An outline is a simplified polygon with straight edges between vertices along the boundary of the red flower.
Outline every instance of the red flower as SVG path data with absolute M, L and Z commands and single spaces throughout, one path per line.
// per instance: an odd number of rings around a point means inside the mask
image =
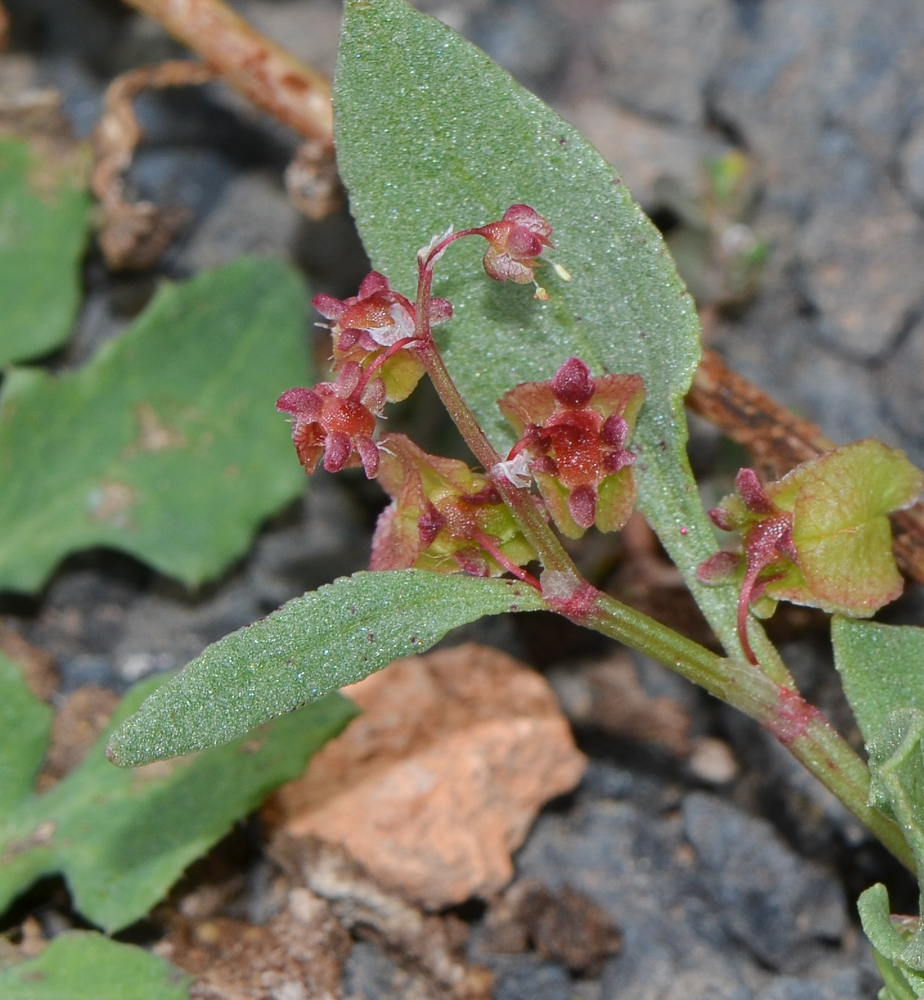
M 537 259 L 545 247 L 554 247 L 549 238 L 552 233 L 552 226 L 529 205 L 515 204 L 506 211 L 501 221 L 488 224 L 472 231 L 486 238 L 490 244 L 483 258 L 483 266 L 490 277 L 499 281 L 508 280 L 523 284 L 535 281 L 534 270 L 539 263 Z
M 416 332 L 416 308 L 406 297 L 391 289 L 387 278 L 374 270 L 364 279 L 356 296 L 341 300 L 326 294 L 316 295 L 312 301 L 314 306 L 325 318 L 333 321 L 331 327 L 335 368 L 339 369 L 350 360 L 366 367 L 385 351 L 405 340 L 414 340 Z M 378 373 L 385 382 L 387 398 L 395 402 L 406 398 L 422 376 L 424 369 L 414 352 L 398 350 L 382 364 Z M 435 298 L 430 301 L 429 324 L 434 326 L 450 318 L 452 313 L 451 303 L 443 299 Z
M 799 556 L 793 538 L 793 514 L 778 508 L 762 486 L 754 470 L 742 467 L 736 478 L 736 494 L 725 498 L 720 505 L 707 513 L 716 526 L 725 531 L 741 530 L 743 540 L 743 553 L 718 552 L 698 566 L 697 578 L 706 583 L 721 583 L 742 574 L 738 605 L 738 637 L 750 662 L 757 662 L 747 637 L 747 616 L 751 604 L 760 600 L 770 585 L 784 579 L 788 567 L 798 566 Z
M 756 662 L 747 637 L 748 610 L 763 599 L 755 610 L 761 617 L 773 612 L 774 602 L 780 599 L 854 617 L 867 617 L 901 593 L 903 584 L 893 556 L 889 514 L 913 502 L 924 484 L 924 476 L 901 452 L 873 439 L 848 444 L 799 465 L 779 481 L 762 485 L 753 469 L 741 469 L 736 478 L 736 493 L 724 498 L 708 515 L 721 530 L 741 532 L 740 551 L 718 553 L 703 562 L 696 573 L 707 584 L 735 579 L 739 582 L 738 628 L 741 645 L 751 662 Z
M 575 356 L 565 361 L 550 381 L 523 383 L 504 395 L 499 404 L 501 411 L 522 436 L 507 461 L 496 469 L 517 485 L 522 485 L 524 451 L 529 457 L 527 468 L 535 477 L 551 516 L 565 536 L 578 538 L 594 523 L 602 531 L 618 530 L 625 523 L 635 504 L 636 489 L 630 466 L 635 462 L 635 455 L 625 447 L 644 396 L 644 382 L 639 375 L 606 375 L 591 379 L 588 367 Z
M 363 374 L 361 366 L 354 362 L 347 362 L 341 370 L 336 382 L 319 383 L 313 389 L 293 388 L 282 394 L 276 402 L 277 410 L 293 415 L 292 437 L 299 459 L 309 475 L 313 473 L 323 453 L 324 467 L 329 473 L 361 465 L 369 479 L 376 477 L 379 465 L 379 451 L 372 437 L 376 426 L 376 416 L 380 413 L 385 401 L 384 385 L 381 379 L 373 378 L 359 391 Z

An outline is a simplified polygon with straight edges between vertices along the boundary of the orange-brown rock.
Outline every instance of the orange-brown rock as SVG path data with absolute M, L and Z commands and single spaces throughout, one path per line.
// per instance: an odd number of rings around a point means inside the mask
M 400 660 L 345 691 L 365 712 L 314 758 L 304 777 L 280 789 L 268 809 L 269 818 L 294 836 L 312 834 L 343 845 L 377 880 L 425 908 L 435 909 L 473 897 L 496 894 L 513 876 L 511 853 L 522 843 L 540 806 L 576 786 L 585 764 L 549 686 L 537 673 L 510 657 L 487 647 L 468 644 L 421 657 Z

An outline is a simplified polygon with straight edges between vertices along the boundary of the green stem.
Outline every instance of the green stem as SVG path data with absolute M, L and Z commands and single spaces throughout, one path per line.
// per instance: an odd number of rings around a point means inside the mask
M 911 871 L 916 871 L 914 858 L 898 825 L 868 804 L 870 776 L 866 765 L 816 708 L 808 703 L 792 688 L 779 685 L 760 670 L 742 660 L 723 658 L 643 614 L 600 592 L 589 610 L 574 619 L 641 652 L 702 687 L 720 699 L 754 719 L 770 732 L 827 788 Z
M 545 591 L 549 606 L 571 620 L 615 639 L 670 668 L 757 721 L 769 731 L 857 817 L 913 873 L 915 860 L 898 825 L 868 805 L 870 775 L 867 767 L 816 708 L 805 701 L 788 681 L 790 676 L 780 660 L 776 679 L 746 661 L 721 657 L 652 618 L 596 590 L 583 579 L 528 490 L 517 487 L 501 476 L 493 481 L 522 532 L 533 547 L 543 567 L 542 582 L 555 578 L 556 597 Z M 489 474 L 501 459 L 453 382 L 430 331 L 428 320 L 432 272 L 428 262 L 421 264 L 416 307 L 418 327 L 416 349 L 443 403 L 475 457 Z

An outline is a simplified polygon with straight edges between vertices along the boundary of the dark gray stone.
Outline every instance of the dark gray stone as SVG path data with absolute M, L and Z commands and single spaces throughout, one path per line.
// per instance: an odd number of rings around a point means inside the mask
M 736 951 L 715 913 L 710 911 L 706 894 L 684 851 L 680 823 L 675 814 L 659 819 L 630 802 L 583 802 L 567 816 L 544 815 L 539 821 L 517 860 L 518 876 L 540 879 L 553 888 L 567 884 L 591 897 L 623 932 L 622 953 L 605 964 L 602 981 L 602 996 L 630 996 L 635 1000 L 658 1000 L 703 997 L 749 1000 L 750 992 Z
M 800 276 L 808 299 L 820 313 L 819 333 L 832 344 L 863 360 L 879 358 L 906 326 L 911 315 L 924 302 L 924 272 L 918 264 L 924 255 L 924 223 L 898 193 L 888 188 L 879 192 L 867 189 L 860 198 L 840 201 L 828 198 L 821 202 L 801 237 L 799 249 Z
M 924 208 L 924 120 L 917 122 L 901 148 L 900 153 L 901 179 L 905 193 L 912 199 L 919 210 Z
M 556 76 L 567 57 L 569 36 L 551 4 L 538 0 L 497 0 L 492 6 L 474 14 L 465 23 L 463 31 L 468 38 L 485 51 L 523 85 L 541 93 L 545 84 Z
M 849 970 L 823 979 L 815 978 L 779 977 L 763 989 L 755 996 L 755 1000 L 858 1000 L 865 995 L 859 971 Z
M 181 254 L 179 265 L 194 272 L 222 265 L 244 254 L 285 257 L 295 236 L 299 216 L 277 179 L 261 171 L 240 175 L 228 183 L 214 209 L 198 228 Z
M 535 953 L 513 954 L 498 954 L 479 950 L 472 955 L 478 963 L 491 969 L 495 976 L 494 1000 L 573 1000 L 575 992 L 572 978 L 563 966 L 543 961 Z
M 860 196 L 872 170 L 881 170 L 889 164 L 896 144 L 920 110 L 924 68 L 915 54 L 924 38 L 924 9 L 914 0 L 886 0 L 873 8 L 864 0 L 771 0 L 762 4 L 752 30 L 740 32 L 732 58 L 725 64 L 715 90 L 716 110 L 744 136 L 748 147 L 764 167 L 771 184 L 783 184 L 807 194 Z
M 702 792 L 688 795 L 683 804 L 684 831 L 709 876 L 708 884 L 722 922 L 732 936 L 742 942 L 766 966 L 785 973 L 802 973 L 819 953 L 819 944 L 839 942 L 847 928 L 846 902 L 840 885 L 827 873 L 798 858 L 782 842 L 768 822 L 747 815 L 714 796 Z
M 702 125 L 705 115 L 705 89 L 722 56 L 725 38 L 733 23 L 734 13 L 729 0 L 687 0 L 683 4 L 671 0 L 620 0 L 611 5 L 595 41 L 595 51 L 608 72 L 606 82 L 610 95 L 631 111 L 659 120 L 688 125 Z
M 924 392 L 922 388 L 922 376 L 924 372 L 924 318 L 918 320 L 878 374 L 877 386 L 890 419 L 900 431 L 918 443 L 918 449 L 914 457 L 919 463 L 924 461 Z
M 717 158 L 729 152 L 730 146 L 713 133 L 705 133 L 699 128 L 654 122 L 620 108 L 613 100 L 592 99 L 563 110 L 565 116 L 600 152 L 615 168 L 633 196 L 649 213 L 661 206 L 656 190 L 657 183 L 669 178 L 688 191 L 695 191 L 701 179 L 702 165 L 707 158 Z

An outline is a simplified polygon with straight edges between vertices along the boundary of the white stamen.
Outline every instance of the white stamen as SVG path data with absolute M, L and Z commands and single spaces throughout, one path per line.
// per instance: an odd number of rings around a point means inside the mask
M 422 264 L 426 262 L 430 254 L 440 243 L 452 235 L 454 228 L 451 224 L 444 233 L 433 236 L 427 245 L 421 248 L 417 254 L 418 261 Z M 443 250 L 431 263 L 435 263 L 446 249 Z
M 490 471 L 495 478 L 504 478 L 517 488 L 527 488 L 531 483 L 533 478 L 528 465 L 529 460 L 526 451 L 522 451 L 512 459 L 497 463 Z

